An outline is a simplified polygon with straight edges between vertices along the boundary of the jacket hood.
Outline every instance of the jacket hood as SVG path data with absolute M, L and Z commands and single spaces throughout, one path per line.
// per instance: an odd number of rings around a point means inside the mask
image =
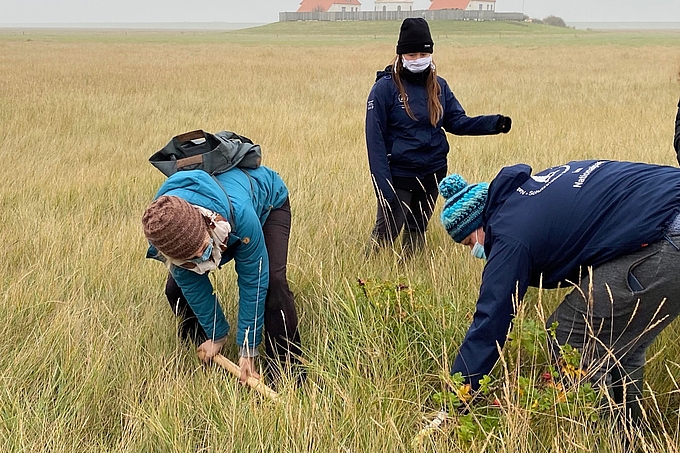
M 388 65 L 384 70 L 378 71 L 377 70 L 375 82 L 376 80 L 376 82 L 381 79 L 384 78 L 391 78 L 392 76 L 393 71 L 393 67 L 392 65 Z
M 490 184 L 489 189 L 488 199 L 482 215 L 483 223 L 485 226 L 496 211 L 506 200 L 513 193 L 525 182 L 531 177 L 532 168 L 525 164 L 517 164 L 502 169 Z
M 163 184 L 158 191 L 155 198 L 165 195 L 173 196 L 177 196 L 192 204 L 201 206 L 208 209 L 219 213 L 231 222 L 231 213 L 229 207 L 229 203 L 224 192 L 208 173 L 201 170 L 191 170 L 178 172 L 169 177 Z

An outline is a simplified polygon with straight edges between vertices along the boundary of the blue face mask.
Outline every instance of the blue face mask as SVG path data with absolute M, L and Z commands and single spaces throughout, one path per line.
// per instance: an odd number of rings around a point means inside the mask
M 213 249 L 213 239 L 211 238 L 208 245 L 200 258 L 192 258 L 187 261 L 195 264 L 199 264 L 203 262 L 207 261 L 211 258 Z
M 476 241 L 471 251 L 471 254 L 476 258 L 485 260 L 487 259 L 483 245 L 479 243 L 476 238 Z
M 480 243 L 476 242 L 471 251 L 471 254 L 476 258 L 486 260 L 486 257 L 484 247 Z

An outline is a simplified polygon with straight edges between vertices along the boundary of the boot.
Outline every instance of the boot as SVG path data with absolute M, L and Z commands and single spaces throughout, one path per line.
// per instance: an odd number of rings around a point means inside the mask
M 639 426 L 643 419 L 642 409 L 640 401 L 641 401 L 643 392 L 644 367 L 637 367 L 633 369 L 628 369 L 624 367 L 626 381 L 625 394 L 625 401 L 626 415 L 627 419 L 632 426 Z
M 623 369 L 616 367 L 610 371 L 612 379 L 611 390 L 611 397 L 617 405 L 624 405 L 625 409 L 625 421 L 632 427 L 638 426 L 642 420 L 642 409 L 640 402 L 642 396 L 644 372 L 644 367 L 637 367 L 633 368 L 625 367 Z
M 425 233 L 418 231 L 410 231 L 405 229 L 403 233 L 402 240 L 402 252 L 405 257 L 410 257 L 419 252 L 423 250 L 425 245 Z

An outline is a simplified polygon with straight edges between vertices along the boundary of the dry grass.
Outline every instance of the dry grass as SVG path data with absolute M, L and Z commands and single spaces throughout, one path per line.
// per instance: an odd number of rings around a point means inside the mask
M 316 37 L 319 43 L 282 44 L 271 34 L 183 34 L 85 33 L 29 32 L 0 34 L 0 240 L 4 251 L 0 269 L 0 451 L 161 451 L 406 451 L 426 412 L 434 409 L 428 397 L 439 388 L 438 373 L 450 363 L 473 310 L 481 265 L 446 237 L 436 217 L 431 224 L 428 253 L 402 265 L 393 254 L 366 262 L 361 254 L 376 211 L 365 155 L 363 128 L 365 101 L 376 71 L 391 61 L 395 38 L 386 35 L 354 37 L 350 48 L 342 48 L 339 37 Z M 203 371 L 194 356 L 174 337 L 174 321 L 162 294 L 164 267 L 144 259 L 145 246 L 138 219 L 164 178 L 145 161 L 175 134 L 196 128 L 237 131 L 263 145 L 266 164 L 280 172 L 290 187 L 294 218 L 289 273 L 301 313 L 304 347 L 310 362 L 310 384 L 298 393 L 285 388 L 286 404 L 274 405 L 246 391 L 220 370 Z M 511 134 L 493 137 L 451 137 L 450 169 L 474 181 L 491 179 L 501 166 L 525 161 L 536 169 L 573 159 L 597 157 L 674 164 L 672 129 L 679 88 L 676 78 L 678 36 L 642 38 L 629 46 L 599 35 L 583 44 L 568 35 L 534 39 L 517 33 L 496 39 L 486 31 L 477 46 L 473 29 L 461 38 L 440 29 L 435 56 L 438 67 L 469 114 L 502 113 L 514 118 Z M 506 451 L 582 451 L 598 443 L 604 451 L 617 451 L 617 435 L 603 425 L 594 432 L 572 421 L 556 420 L 552 430 L 543 431 L 518 415 L 483 448 Z M 659 390 L 659 415 L 675 422 L 678 345 L 673 325 L 653 348 L 661 354 L 649 365 L 648 383 Z M 407 282 L 415 290 L 413 297 L 373 308 L 356 295 L 355 278 Z M 236 296 L 231 269 L 218 273 L 218 291 L 233 318 Z M 485 444 L 460 445 L 455 438 L 436 437 L 422 451 L 476 451 Z M 668 424 L 666 434 L 648 434 L 649 446 L 676 450 L 678 428 Z M 556 304 L 560 295 L 551 295 L 546 304 Z

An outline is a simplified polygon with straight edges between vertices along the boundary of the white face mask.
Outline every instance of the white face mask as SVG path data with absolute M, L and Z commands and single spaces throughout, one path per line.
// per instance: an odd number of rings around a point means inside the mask
M 402 63 L 404 68 L 413 73 L 420 73 L 432 66 L 432 54 L 426 57 L 413 60 L 407 60 L 402 55 Z

